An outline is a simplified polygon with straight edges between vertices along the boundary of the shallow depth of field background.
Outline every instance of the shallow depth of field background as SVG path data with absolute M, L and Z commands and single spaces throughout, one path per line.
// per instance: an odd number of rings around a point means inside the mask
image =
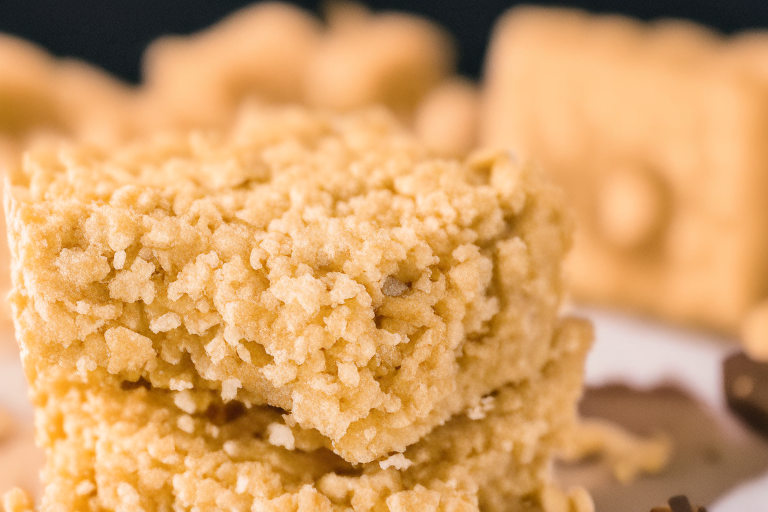
M 205 28 L 229 13 L 254 2 L 246 0 L 3 0 L 0 6 L 0 31 L 18 35 L 40 44 L 56 55 L 82 58 L 100 66 L 128 81 L 138 82 L 140 75 L 140 57 L 147 44 L 164 33 L 187 34 Z M 578 7 L 594 12 L 622 13 L 646 20 L 669 17 L 691 19 L 727 33 L 750 28 L 768 27 L 768 0 L 586 0 L 518 2 L 507 0 L 365 0 L 360 2 L 376 10 L 400 10 L 426 15 L 450 30 L 457 40 L 460 54 L 459 72 L 475 78 L 479 76 L 490 31 L 494 21 L 505 10 L 515 5 L 530 4 Z M 287 0 L 320 14 L 327 0 Z

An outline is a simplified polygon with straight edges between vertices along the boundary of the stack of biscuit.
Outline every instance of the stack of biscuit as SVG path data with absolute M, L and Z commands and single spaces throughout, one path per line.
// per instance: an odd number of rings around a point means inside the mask
M 8 145 L 28 150 L 23 159 L 13 152 L 6 165 L 10 188 L 6 193 L 13 280 L 11 299 L 15 327 L 36 416 L 37 442 L 47 452 L 41 510 L 53 510 L 496 511 L 588 512 L 593 507 L 584 490 L 560 491 L 551 474 L 551 457 L 571 440 L 591 329 L 587 323 L 558 316 L 564 290 L 560 265 L 570 245 L 571 229 L 559 192 L 536 166 L 516 161 L 506 150 L 475 150 L 480 99 L 476 85 L 455 76 L 451 39 L 437 26 L 411 15 L 371 13 L 351 4 L 335 4 L 326 27 L 304 12 L 283 4 L 258 4 L 191 38 L 162 38 L 147 51 L 145 85 L 130 89 L 83 65 L 58 61 L 34 51 L 44 80 L 29 79 L 29 91 L 47 100 L 45 110 L 9 117 Z M 32 510 L 32 500 L 18 489 L 4 497 L 6 512 Z
M 481 151 L 463 161 L 435 158 L 387 113 L 377 110 L 342 115 L 282 107 L 245 109 L 230 131 L 192 132 L 109 149 L 83 143 L 27 152 L 23 165 L 12 172 L 7 198 L 14 285 L 10 301 L 36 416 L 37 440 L 47 453 L 41 510 L 213 510 L 338 511 L 497 510 L 590 511 L 592 502 L 582 489 L 566 494 L 556 488 L 550 473 L 551 458 L 574 428 L 584 360 L 592 332 L 587 323 L 557 316 L 563 291 L 560 263 L 570 244 L 570 226 L 559 193 L 535 167 L 517 165 L 505 151 Z M 8 512 L 27 510 L 28 502 L 17 492 L 6 498 Z

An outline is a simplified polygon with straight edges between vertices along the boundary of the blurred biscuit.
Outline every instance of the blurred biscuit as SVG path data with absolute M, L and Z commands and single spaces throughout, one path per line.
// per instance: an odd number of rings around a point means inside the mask
M 6 441 L 13 434 L 14 428 L 14 422 L 12 416 L 4 409 L 0 407 L 0 442 Z
M 318 45 L 321 31 L 320 23 L 306 12 L 290 5 L 270 2 L 255 5 L 236 12 L 210 28 L 192 36 L 170 36 L 161 38 L 148 47 L 144 57 L 144 70 L 149 106 L 145 107 L 149 114 L 162 114 L 155 119 L 159 123 L 188 125 L 201 124 L 217 124 L 229 120 L 235 109 L 244 98 L 253 96 L 268 102 L 297 102 L 301 97 L 304 73 L 311 54 Z
M 463 157 L 476 147 L 480 105 L 480 95 L 477 86 L 468 80 L 456 77 L 445 81 L 430 92 L 419 105 L 414 116 L 414 130 L 422 142 L 430 149 L 440 155 L 454 157 Z
M 72 59 L 56 59 L 40 48 L 30 43 L 10 36 L 0 35 L 0 139 L 2 143 L 2 158 L 6 161 L 21 151 L 28 141 L 42 134 L 56 134 L 78 138 L 87 134 L 102 137 L 111 134 L 115 136 L 127 134 L 130 121 L 130 111 L 136 95 L 129 87 L 101 70 L 86 63 Z
M 562 460 L 573 462 L 595 455 L 602 455 L 611 467 L 614 477 L 620 482 L 626 484 L 633 482 L 642 474 L 657 474 L 666 468 L 671 457 L 672 449 L 672 441 L 665 435 L 659 434 L 646 438 L 638 436 L 607 420 L 593 418 L 591 419 L 582 419 L 574 430 L 561 454 Z
M 592 16 L 573 9 L 515 8 L 497 23 L 487 61 L 480 143 L 512 147 L 523 159 L 534 157 L 564 186 L 578 222 L 576 242 L 568 268 L 575 297 L 583 301 L 618 306 L 680 322 L 736 333 L 746 312 L 768 292 L 768 231 L 767 227 L 768 155 L 764 142 L 768 134 L 767 66 L 768 44 L 764 35 L 729 40 L 689 22 L 670 21 L 647 24 L 616 16 Z
M 455 52 L 450 36 L 442 29 L 426 19 L 411 15 L 391 12 L 378 14 L 369 14 L 353 4 L 339 4 L 330 14 L 331 27 L 309 63 L 305 85 L 305 99 L 310 106 L 348 110 L 372 104 L 383 104 L 402 117 L 409 118 L 422 98 L 434 87 L 453 72 L 455 64 Z
M 0 35 L 0 137 L 17 137 L 38 126 L 62 127 L 65 123 L 58 115 L 52 92 L 54 60 L 42 49 L 28 42 L 6 35 Z
M 768 300 L 764 300 L 755 306 L 747 315 L 741 326 L 741 339 L 745 352 L 752 358 L 756 360 L 768 362 Z
M 137 93 L 133 88 L 105 72 L 84 62 L 72 59 L 63 59 L 58 62 L 55 69 L 53 94 L 60 117 L 64 119 L 67 125 L 69 134 L 79 140 L 86 140 L 94 142 L 110 143 L 122 140 L 135 134 L 137 130 L 133 116 L 133 108 L 137 100 Z

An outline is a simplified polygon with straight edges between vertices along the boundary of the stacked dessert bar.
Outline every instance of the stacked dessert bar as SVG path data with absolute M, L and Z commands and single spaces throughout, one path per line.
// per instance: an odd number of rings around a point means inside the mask
M 553 485 L 549 460 L 574 424 L 584 358 L 592 335 L 588 323 L 557 316 L 562 294 L 561 262 L 570 245 L 571 229 L 558 192 L 534 166 L 518 164 L 506 151 L 481 150 L 464 161 L 435 158 L 382 110 L 340 115 L 287 107 L 244 110 L 230 130 L 170 135 L 110 148 L 75 144 L 44 147 L 30 153 L 11 176 L 5 200 L 12 259 L 12 310 L 36 414 L 37 438 L 47 454 L 41 510 L 433 511 L 589 511 L 592 502 L 582 489 L 567 494 Z M 6 497 L 8 511 L 26 510 L 30 503 L 17 492 Z

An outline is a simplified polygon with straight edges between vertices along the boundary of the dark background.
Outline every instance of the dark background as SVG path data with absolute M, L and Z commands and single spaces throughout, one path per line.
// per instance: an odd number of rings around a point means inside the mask
M 182 34 L 194 32 L 208 26 L 232 11 L 253 2 L 242 0 L 0 0 L 0 31 L 20 36 L 41 44 L 56 55 L 79 57 L 94 63 L 131 82 L 140 80 L 140 57 L 147 44 L 159 35 L 170 33 Z M 618 12 L 645 19 L 676 17 L 698 21 L 727 33 L 749 28 L 768 27 L 768 0 L 573 0 L 556 2 L 541 1 L 532 3 L 580 7 L 595 12 Z M 520 2 L 496 0 L 366 0 L 362 2 L 375 10 L 403 10 L 423 14 L 439 22 L 453 33 L 460 45 L 460 73 L 477 77 L 482 67 L 482 61 L 490 30 L 496 17 L 510 7 Z M 322 1 L 298 0 L 293 2 L 317 13 L 321 11 Z

